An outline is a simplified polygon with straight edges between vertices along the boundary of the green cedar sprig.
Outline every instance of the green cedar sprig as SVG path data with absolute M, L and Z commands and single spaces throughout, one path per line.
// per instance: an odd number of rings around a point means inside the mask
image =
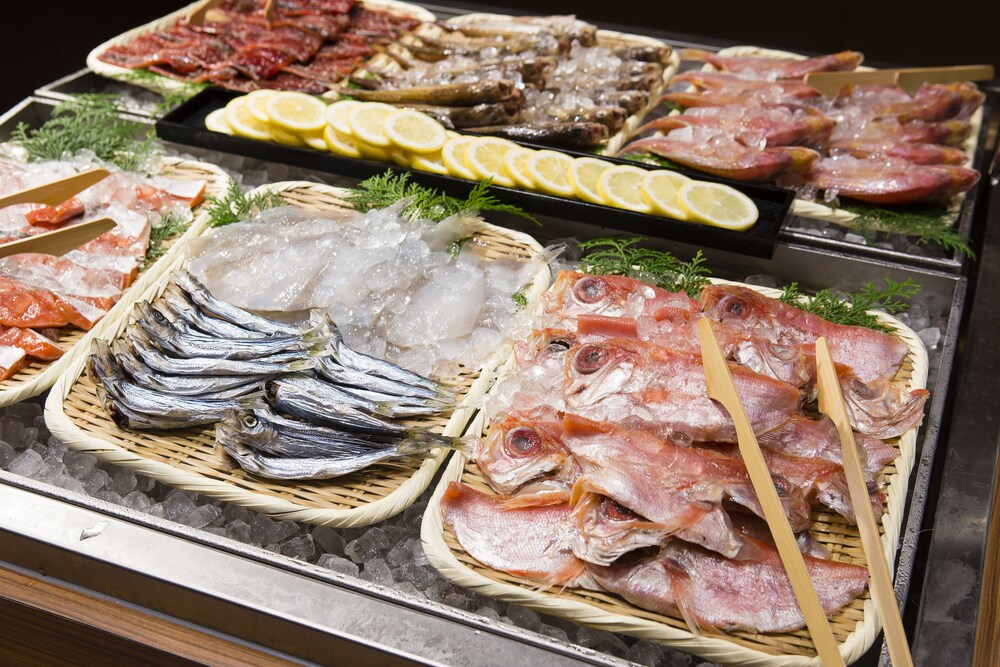
M 798 284 L 794 282 L 784 287 L 778 300 L 837 324 L 859 326 L 887 332 L 892 330 L 867 311 L 880 308 L 890 314 L 899 313 L 908 307 L 908 301 L 921 291 L 921 286 L 909 278 L 901 282 L 886 277 L 886 287 L 880 290 L 870 281 L 861 290 L 844 294 L 825 289 L 818 292 L 810 299 L 799 289 Z
M 208 224 L 212 227 L 219 227 L 245 220 L 266 209 L 277 207 L 285 203 L 282 197 L 276 193 L 270 192 L 263 192 L 252 195 L 245 193 L 235 181 L 231 181 L 225 194 L 220 197 L 209 197 L 207 204 Z
M 626 238 L 603 238 L 581 242 L 580 246 L 584 253 L 580 263 L 582 272 L 603 275 L 620 275 L 638 278 L 670 291 L 684 291 L 694 299 L 708 283 L 711 272 L 705 265 L 706 260 L 700 249 L 691 261 L 683 262 L 668 252 L 657 251 L 637 246 L 642 237 Z
M 161 216 L 157 224 L 151 227 L 149 245 L 144 260 L 144 266 L 148 267 L 167 252 L 166 242 L 179 236 L 190 226 L 190 219 L 177 213 L 168 213 Z
M 858 216 L 852 223 L 856 228 L 857 233 L 863 236 L 866 240 L 871 241 L 876 231 L 884 231 L 913 237 L 915 243 L 922 245 L 938 245 L 945 249 L 974 258 L 975 254 L 964 237 L 953 228 L 949 222 L 947 208 L 940 206 L 919 206 L 897 207 L 890 209 L 859 202 L 844 203 L 840 208 Z

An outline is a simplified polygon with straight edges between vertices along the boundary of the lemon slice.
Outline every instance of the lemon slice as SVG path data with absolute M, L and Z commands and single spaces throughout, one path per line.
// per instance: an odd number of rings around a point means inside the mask
M 205 128 L 214 132 L 224 133 L 228 135 L 233 135 L 234 133 L 226 118 L 226 108 L 219 108 L 209 113 L 205 119 Z
M 686 176 L 669 170 L 656 170 L 647 172 L 641 186 L 643 198 L 652 208 L 657 213 L 681 220 L 686 220 L 687 216 L 678 203 L 678 192 L 680 188 L 692 180 Z
M 458 136 L 447 140 L 441 150 L 442 162 L 450 174 L 457 177 L 472 180 L 476 180 L 476 176 L 467 165 L 466 160 L 466 155 L 468 147 L 475 139 L 474 137 L 462 136 Z
M 239 136 L 262 141 L 271 141 L 271 136 L 267 124 L 259 122 L 247 109 L 245 96 L 232 99 L 227 105 L 225 119 L 234 133 Z
M 333 153 L 346 157 L 357 158 L 361 157 L 360 152 L 351 139 L 340 134 L 330 124 L 324 130 L 323 137 L 327 148 Z
M 327 123 L 332 126 L 339 133 L 344 136 L 350 136 L 352 132 L 350 124 L 350 112 L 361 103 L 354 100 L 342 100 L 329 105 L 326 110 L 326 115 Z
M 363 103 L 353 108 L 349 115 L 349 122 L 352 134 L 357 138 L 375 147 L 385 148 L 391 145 L 391 141 L 385 135 L 383 129 L 390 114 L 396 113 L 397 109 L 391 105 L 380 103 Z
M 276 93 L 263 103 L 271 122 L 292 133 L 306 133 L 320 131 L 326 124 L 326 104 L 318 98 L 303 93 L 282 91 Z
M 355 137 L 353 141 L 362 158 L 382 162 L 389 162 L 393 161 L 390 150 L 386 148 L 372 145 Z
M 411 154 L 410 154 L 403 150 L 398 148 L 390 148 L 385 150 L 390 160 L 400 166 L 409 168 L 411 165 Z
M 597 182 L 597 189 L 604 203 L 615 207 L 642 213 L 650 213 L 653 209 L 644 201 L 642 193 L 642 184 L 647 171 L 634 166 L 618 165 L 609 168 L 602 173 Z
M 411 156 L 411 165 L 413 169 L 441 175 L 448 175 L 449 171 L 442 161 L 442 154 L 440 152 L 427 154 L 416 154 Z
M 534 189 L 534 183 L 528 172 L 527 162 L 536 151 L 515 145 L 504 154 L 504 164 L 508 174 L 513 180 L 518 187 L 525 189 Z
M 598 180 L 605 170 L 611 167 L 611 163 L 594 158 L 576 158 L 567 173 L 568 180 L 576 196 L 582 200 L 599 204 L 605 203 L 597 189 Z
M 273 124 L 269 126 L 269 132 L 274 142 L 287 146 L 300 147 L 305 145 L 303 141 L 295 134 L 287 131 L 277 125 Z
M 527 161 L 527 173 L 536 188 L 548 194 L 565 197 L 573 197 L 574 191 L 567 177 L 568 170 L 573 166 L 573 158 L 559 152 L 547 150 L 542 150 L 534 153 Z
M 445 129 L 439 122 L 423 113 L 411 110 L 398 110 L 387 117 L 383 130 L 386 137 L 395 145 L 405 150 L 419 154 L 438 152 L 447 140 Z
M 512 142 L 494 137 L 480 137 L 473 140 L 466 149 L 466 165 L 474 174 L 477 179 L 482 180 L 492 177 L 492 183 L 505 187 L 515 187 L 515 182 L 508 173 L 504 159 L 506 153 L 517 145 Z
M 322 132 L 303 134 L 299 135 L 299 139 L 306 145 L 311 148 L 318 150 L 327 150 L 328 146 L 325 140 L 323 130 Z
M 682 186 L 678 192 L 678 204 L 690 220 L 728 229 L 742 231 L 752 226 L 758 218 L 758 209 L 752 200 L 741 192 L 727 185 L 698 181 L 693 181 Z
M 246 103 L 248 111 L 259 121 L 263 123 L 268 123 L 271 121 L 270 116 L 266 108 L 266 102 L 276 95 L 278 91 L 265 89 L 251 91 L 246 96 Z

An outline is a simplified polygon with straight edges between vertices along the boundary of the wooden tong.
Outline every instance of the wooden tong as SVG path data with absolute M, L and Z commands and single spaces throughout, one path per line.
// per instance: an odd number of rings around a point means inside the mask
M 20 190 L 0 197 L 0 208 L 26 203 L 53 205 L 59 204 L 107 177 L 110 173 L 105 168 L 95 168 L 35 187 Z
M 882 620 L 887 645 L 892 664 L 896 667 L 912 667 L 913 664 L 897 604 L 867 488 L 863 476 L 861 463 L 828 343 L 825 338 L 819 337 L 816 342 L 817 385 L 820 411 L 829 416 L 836 425 L 841 441 L 843 466 L 846 474 L 852 505 L 855 513 L 870 574 L 872 598 Z
M 189 25 L 198 26 L 203 25 L 210 12 L 222 1 L 220 0 L 204 0 L 188 14 L 186 20 Z M 268 22 L 273 21 L 277 5 L 276 0 L 266 0 L 264 7 L 264 16 Z
M 698 323 L 702 355 L 709 397 L 719 402 L 727 409 L 736 427 L 739 448 L 780 557 L 790 580 L 792 588 L 823 666 L 843 667 L 844 662 L 792 531 L 784 512 L 769 472 L 735 386 L 729 369 L 708 318 L 701 318 Z
M 994 69 L 992 65 L 960 66 L 873 70 L 873 71 L 827 72 L 810 73 L 806 75 L 804 82 L 826 96 L 836 96 L 845 85 L 856 84 L 897 85 L 912 94 L 924 83 L 947 83 L 952 82 L 986 80 L 994 78 Z
M 112 218 L 104 217 L 64 227 L 60 229 L 36 235 L 6 243 L 0 244 L 0 258 L 23 253 L 40 253 L 59 256 L 79 247 L 115 227 L 117 223 Z

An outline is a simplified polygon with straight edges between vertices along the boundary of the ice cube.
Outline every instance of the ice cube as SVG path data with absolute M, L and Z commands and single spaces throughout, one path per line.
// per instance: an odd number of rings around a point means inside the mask
M 51 483 L 56 486 L 82 495 L 86 495 L 86 490 L 83 484 L 79 481 L 67 475 L 59 473 L 55 475 Z
M 127 507 L 138 512 L 146 512 L 153 504 L 152 500 L 141 491 L 135 490 L 123 497 L 123 504 Z
M 42 472 L 45 468 L 43 456 L 34 450 L 30 449 L 26 449 L 15 457 L 10 464 L 10 472 L 22 476 L 31 478 Z
M 647 665 L 651 667 L 657 665 L 665 651 L 664 647 L 654 644 L 651 642 L 640 640 L 635 643 L 628 651 L 625 656 L 627 660 L 642 665 Z
M 478 615 L 489 619 L 493 621 L 499 621 L 501 616 L 496 609 L 488 606 L 484 606 L 479 608 L 474 612 Z
M 438 576 L 430 568 L 417 566 L 418 565 L 408 564 L 394 569 L 394 576 L 396 580 L 411 582 L 419 589 L 425 590 L 433 585 L 438 581 Z
M 579 626 L 575 632 L 574 637 L 575 643 L 585 647 L 594 649 L 596 651 L 611 653 L 615 655 L 622 655 L 628 650 L 628 646 L 616 635 L 612 633 L 584 626 Z
M 180 516 L 177 520 L 178 522 L 193 528 L 202 528 L 212 523 L 220 514 L 220 510 L 211 504 L 207 504 L 196 507 Z
M 384 560 L 378 558 L 365 562 L 363 571 L 361 572 L 360 577 L 365 580 L 383 586 L 392 586 L 394 579 L 391 570 Z
M 549 625 L 543 625 L 540 630 L 540 633 L 546 636 L 551 637 L 560 641 L 565 642 L 569 642 L 569 637 L 567 632 L 561 628 Z
M 286 556 L 300 560 L 307 561 L 311 559 L 315 554 L 316 550 L 316 545 L 313 538 L 310 534 L 306 533 L 293 538 L 283 544 L 281 551 Z
M 420 501 L 415 503 L 406 509 L 403 514 L 403 526 L 410 529 L 417 530 L 420 528 L 424 511 L 427 505 L 427 501 Z
M 364 563 L 385 553 L 388 549 L 390 545 L 389 541 L 383 530 L 377 527 L 373 527 L 345 547 L 345 554 L 356 563 Z
M 111 489 L 123 497 L 127 495 L 135 489 L 137 484 L 137 479 L 134 472 L 125 468 L 120 468 L 113 471 L 112 478 Z
M 416 597 L 422 597 L 421 592 L 415 585 L 409 582 L 396 582 L 393 586 L 396 591 L 403 594 Z
M 316 527 L 312 533 L 313 539 L 320 548 L 327 553 L 334 554 L 340 556 L 344 556 L 344 548 L 346 543 L 344 537 L 334 529 L 329 526 L 320 525 Z
M 229 523 L 225 526 L 226 530 L 226 536 L 240 542 L 247 543 L 251 543 L 251 529 L 250 525 L 241 519 L 238 519 Z
M 525 629 L 533 631 L 538 631 L 541 627 L 541 621 L 537 612 L 519 605 L 511 604 L 507 611 L 507 615 L 513 624 Z
M 321 555 L 318 561 L 318 565 L 336 572 L 354 577 L 359 577 L 359 569 L 358 565 L 351 561 L 329 553 Z
M 122 505 L 122 498 L 116 493 L 110 490 L 104 490 L 95 494 L 94 497 L 100 500 L 119 505 Z
M 16 448 L 27 446 L 31 443 L 25 441 L 25 426 L 24 421 L 20 416 L 14 415 L 5 415 L 0 421 L 2 427 L 3 439 Z
M 85 452 L 73 451 L 69 451 L 63 456 L 63 461 L 69 474 L 78 479 L 86 478 L 94 468 L 97 462 L 96 457 Z
M 171 492 L 163 502 L 164 515 L 167 520 L 174 521 L 179 521 L 182 516 L 184 516 L 196 508 L 195 504 L 187 494 L 180 492 Z
M 12 460 L 17 456 L 17 452 L 7 442 L 0 440 L 0 467 L 7 469 Z
M 75 477 L 82 480 L 88 495 L 94 496 L 100 491 L 104 489 L 110 482 L 110 476 L 104 469 L 96 468 L 84 477 L 73 475 Z M 68 467 L 67 472 L 72 474 Z
M 927 327 L 917 332 L 918 337 L 929 350 L 933 350 L 937 348 L 942 336 L 940 328 L 936 327 Z
M 274 530 L 275 540 L 273 541 L 280 542 L 286 540 L 299 532 L 299 526 L 295 522 L 289 521 L 280 521 L 275 524 Z
M 476 604 L 468 595 L 461 592 L 453 592 L 444 597 L 444 603 L 450 606 L 467 611 L 471 611 L 476 608 Z
M 242 506 L 234 504 L 226 504 L 223 510 L 223 515 L 225 518 L 226 522 L 232 522 L 238 520 L 240 520 L 248 524 L 252 523 L 253 516 L 250 510 Z

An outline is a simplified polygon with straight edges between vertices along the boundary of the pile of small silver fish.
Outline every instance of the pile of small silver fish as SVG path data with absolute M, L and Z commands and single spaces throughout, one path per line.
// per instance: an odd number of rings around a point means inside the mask
M 875 509 L 882 514 L 881 471 L 898 453 L 885 441 L 920 425 L 926 390 L 903 391 L 893 382 L 907 354 L 907 346 L 895 336 L 865 328 L 837 325 L 738 285 L 706 286 L 698 301 L 627 278 L 562 271 L 544 299 L 543 327 L 517 346 L 513 369 L 499 381 L 483 409 L 489 429 L 475 447 L 475 463 L 497 496 L 454 482 L 441 503 L 446 521 L 467 553 L 488 566 L 546 584 L 610 591 L 643 608 L 683 618 L 695 630 L 711 628 L 783 633 L 804 625 L 739 451 L 733 421 L 708 395 L 696 326 L 700 318 L 709 318 L 729 362 L 733 379 L 762 449 L 788 521 L 797 533 L 824 609 L 830 614 L 865 592 L 868 572 L 861 566 L 836 561 L 809 534 L 814 508 L 835 512 L 852 524 L 855 516 L 842 466 L 839 437 L 831 419 L 814 419 L 802 407 L 815 399 L 815 340 L 822 335 L 830 341 Z
M 356 99 L 385 102 L 419 110 L 433 116 L 446 125 L 468 131 L 566 147 L 589 148 L 605 145 L 623 126 L 627 118 L 645 108 L 651 93 L 662 86 L 662 76 L 673 50 L 665 45 L 608 47 L 597 44 L 597 27 L 569 16 L 542 17 L 500 17 L 472 22 L 451 22 L 424 26 L 401 42 L 390 46 L 385 53 L 395 61 L 391 67 L 373 68 L 350 78 L 357 87 L 340 91 Z
M 456 396 L 448 387 L 387 362 L 352 350 L 345 343 L 335 324 L 319 312 L 304 326 L 270 320 L 217 299 L 189 273 L 179 272 L 157 300 L 135 304 L 131 322 L 114 341 L 95 340 L 87 368 L 97 387 L 102 407 L 120 428 L 131 430 L 179 429 L 216 423 L 216 441 L 241 467 L 252 474 L 275 479 L 325 479 L 355 472 L 372 464 L 408 456 L 424 456 L 437 446 L 460 447 L 461 439 L 443 437 L 403 424 L 399 419 L 444 413 L 453 407 Z

